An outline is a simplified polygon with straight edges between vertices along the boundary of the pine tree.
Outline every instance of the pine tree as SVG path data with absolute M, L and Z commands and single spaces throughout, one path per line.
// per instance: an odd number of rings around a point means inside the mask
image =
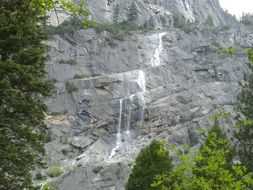
M 244 119 L 246 120 L 240 121 L 237 124 L 238 132 L 236 133 L 236 137 L 239 142 L 237 148 L 237 154 L 242 164 L 246 166 L 249 171 L 253 172 L 253 164 L 252 160 L 253 156 L 253 121 L 249 119 Z
M 250 68 L 251 74 L 250 74 L 242 87 L 242 89 L 238 96 L 238 100 L 239 104 L 237 108 L 238 108 L 238 111 L 244 115 L 245 119 L 240 119 L 242 120 L 237 123 L 238 128 L 238 132 L 237 132 L 236 136 L 239 142 L 237 149 L 238 151 L 238 156 L 239 156 L 242 163 L 243 164 L 252 172 L 253 172 L 253 164 L 252 160 L 253 156 L 253 66 L 251 63 Z M 250 62 L 253 63 L 253 50 L 248 49 L 247 52 L 248 53 Z
M 208 15 L 206 22 L 207 25 L 210 26 L 214 26 L 213 19 L 211 15 Z
M 148 28 L 148 22 L 146 20 L 143 25 L 143 27 L 146 31 Z
M 0 189 L 5 190 L 14 190 L 33 189 L 31 179 L 30 170 L 37 164 L 41 164 L 40 160 L 40 156 L 43 152 L 43 136 L 46 129 L 45 125 L 43 121 L 45 115 L 46 107 L 43 102 L 43 97 L 48 96 L 50 91 L 50 86 L 44 81 L 45 71 L 45 49 L 41 41 L 47 38 L 38 22 L 40 22 L 38 12 L 30 7 L 27 0 L 8 0 L 6 1 L 0 1 L 0 77 L 0 158 Z
M 114 24 L 118 24 L 118 21 L 120 13 L 120 8 L 118 3 L 114 8 L 113 11 L 113 22 Z
M 207 136 L 204 144 L 200 148 L 199 152 L 195 158 L 195 165 L 193 169 L 194 180 L 193 185 L 196 189 L 201 189 L 205 187 L 208 187 L 213 190 L 218 190 L 223 188 L 232 190 L 238 185 L 243 186 L 243 182 L 237 179 L 233 174 L 231 164 L 232 166 L 233 151 L 232 147 L 229 141 L 221 130 L 220 121 L 219 122 L 221 115 L 219 114 L 214 116 L 213 117 L 213 125 Z
M 45 80 L 45 62 L 46 60 L 45 47 L 42 42 L 47 37 L 42 28 L 42 21 L 47 11 L 51 10 L 53 5 L 60 1 L 54 0 L 1 0 L 0 3 L 0 190 L 28 190 L 36 189 L 32 183 L 32 177 L 30 172 L 34 167 L 43 165 L 41 161 L 41 156 L 44 152 L 43 142 L 47 129 L 44 123 L 46 108 L 44 102 L 44 98 L 50 95 L 51 87 Z M 82 3 L 78 6 L 62 1 L 62 8 L 69 9 L 75 14 L 81 13 L 84 17 L 88 15 L 88 11 L 81 7 Z
M 151 30 L 155 28 L 155 23 L 153 17 L 150 17 L 149 21 L 148 22 L 149 29 Z
M 138 10 L 136 5 L 133 1 L 129 10 L 128 16 L 127 19 L 128 17 L 128 22 L 129 22 L 133 23 L 137 21 L 138 17 Z
M 148 190 L 152 189 L 151 184 L 153 181 L 155 176 L 170 172 L 172 169 L 172 158 L 170 157 L 168 149 L 166 147 L 165 143 L 161 141 L 152 141 L 152 143 L 147 147 L 141 150 L 141 151 L 136 159 L 135 164 L 129 178 L 128 182 L 126 186 L 126 190 L 138 190 L 143 189 Z

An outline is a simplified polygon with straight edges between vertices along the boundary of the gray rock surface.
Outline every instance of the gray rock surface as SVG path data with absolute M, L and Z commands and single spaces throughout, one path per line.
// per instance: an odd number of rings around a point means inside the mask
M 190 144 L 194 150 L 204 140 L 199 128 L 210 126 L 208 116 L 222 108 L 233 113 L 233 109 L 239 89 L 239 82 L 249 73 L 247 56 L 241 49 L 252 46 L 252 28 L 236 25 L 229 30 L 216 33 L 202 28 L 188 34 L 172 27 L 145 33 L 138 31 L 129 36 L 123 41 L 117 41 L 107 32 L 99 33 L 91 29 L 76 31 L 73 36 L 73 43 L 61 36 L 53 36 L 47 43 L 50 47 L 50 60 L 47 66 L 48 78 L 55 82 L 55 94 L 46 101 L 49 108 L 48 116 L 46 121 L 52 133 L 50 141 L 46 145 L 47 155 L 45 159 L 49 166 L 59 165 L 67 171 L 56 179 L 47 179 L 47 182 L 54 183 L 59 190 L 92 190 L 96 189 L 111 190 L 119 190 L 124 189 L 132 164 L 140 149 L 145 146 L 153 139 L 164 139 L 169 143 L 176 146 Z M 211 14 L 216 25 L 227 23 L 222 14 L 218 1 L 186 1 L 173 1 L 161 0 L 159 1 L 136 1 L 142 19 L 155 14 L 150 7 L 152 3 L 163 7 L 163 14 L 167 10 L 174 14 L 179 12 L 193 20 L 200 20 L 204 22 L 204 18 Z M 106 22 L 111 22 L 111 9 L 118 1 L 95 0 L 87 2 L 94 18 Z M 217 53 L 219 46 L 227 47 L 232 46 L 242 51 L 232 56 Z M 77 63 L 76 65 L 60 64 L 61 59 L 66 60 L 74 59 Z M 66 80 L 77 88 L 72 92 L 68 92 L 66 88 Z M 122 0 L 122 5 L 125 11 L 131 2 Z M 115 46 L 109 46 L 108 39 L 114 40 Z
M 209 15 L 212 17 L 215 25 L 227 24 L 228 21 L 224 12 L 221 8 L 218 0 L 144 0 L 135 0 L 138 10 L 140 19 L 139 22 L 142 23 L 151 17 L 155 18 L 157 26 L 162 27 L 168 25 L 168 23 L 163 21 L 171 20 L 167 18 L 172 14 L 178 14 L 183 15 L 192 22 L 197 22 L 204 23 Z M 130 6 L 133 1 L 125 0 L 87 0 L 87 6 L 91 11 L 91 18 L 105 23 L 112 22 L 113 8 L 119 3 L 121 11 L 120 17 L 121 21 L 126 19 L 127 12 Z

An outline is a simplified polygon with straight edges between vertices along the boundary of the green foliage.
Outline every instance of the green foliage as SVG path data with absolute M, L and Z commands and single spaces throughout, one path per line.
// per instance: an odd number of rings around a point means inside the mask
M 220 121 L 220 117 L 227 116 L 227 113 L 221 112 L 213 117 L 213 124 L 207 136 L 204 144 L 200 148 L 199 152 L 193 160 L 189 154 L 183 154 L 179 155 L 180 164 L 174 168 L 173 172 L 156 176 L 156 177 L 152 185 L 155 189 L 170 190 L 215 190 L 219 190 L 223 189 L 232 190 L 236 189 L 239 190 L 248 190 L 252 188 L 253 181 L 249 174 L 247 174 L 245 167 L 233 165 L 232 162 L 233 150 L 228 140 L 221 130 Z
M 126 190 L 138 190 L 143 189 L 147 190 L 152 189 L 151 184 L 152 183 L 155 176 L 158 175 L 165 174 L 169 173 L 172 169 L 172 159 L 169 154 L 169 151 L 167 147 L 163 141 L 152 141 L 150 145 L 147 147 L 142 149 L 137 158 L 136 159 L 135 164 L 129 178 L 128 182 L 126 186 Z
M 47 173 L 48 176 L 53 178 L 56 177 L 60 176 L 63 172 L 64 171 L 60 168 L 62 167 L 57 166 L 53 166 L 52 169 L 51 167 Z
M 218 49 L 218 53 L 223 54 L 231 55 L 235 55 L 237 53 L 237 49 L 236 49 L 232 47 L 227 47 L 229 48 L 223 47 L 219 47 Z
M 249 171 L 253 172 L 253 161 L 252 163 L 253 153 L 252 149 L 253 141 L 253 121 L 248 119 L 245 119 L 245 120 L 238 122 L 237 125 L 238 131 L 235 136 L 239 142 L 238 146 L 237 147 L 237 155 L 239 156 L 240 160 L 249 170 Z
M 210 26 L 214 26 L 213 19 L 211 15 L 208 15 L 206 22 L 207 25 Z
M 138 17 L 138 10 L 136 5 L 133 1 L 132 3 L 127 16 L 128 22 L 129 22 L 133 23 L 137 21 Z
M 35 166 L 42 165 L 40 157 L 44 152 L 42 138 L 47 129 L 44 122 L 46 107 L 42 99 L 50 94 L 51 87 L 45 80 L 45 49 L 41 42 L 47 38 L 39 23 L 40 21 L 38 12 L 27 5 L 28 0 L 9 0 L 7 1 L 0 1 L 0 148 L 0 189 L 4 190 L 19 189 L 33 189 L 32 176 L 30 172 Z
M 189 143 L 190 146 L 193 146 L 199 143 L 199 136 L 198 138 L 197 134 L 196 134 L 191 130 L 193 129 L 188 129 L 188 133 Z
M 96 22 L 93 21 L 88 19 L 88 17 L 90 14 L 89 10 L 86 8 L 85 4 L 85 0 L 79 0 L 78 3 L 73 3 L 72 1 L 66 0 L 31 0 L 29 4 L 31 8 L 36 9 L 37 13 L 41 15 L 41 16 L 45 16 L 47 12 L 49 12 L 53 10 L 56 12 L 60 11 L 61 12 L 67 12 L 67 13 L 72 15 L 75 18 L 81 18 L 83 19 L 78 21 L 83 27 L 84 28 L 92 28 L 95 24 L 96 26 Z M 59 6 L 59 10 L 58 8 Z
M 65 87 L 67 92 L 70 93 L 78 91 L 78 88 L 74 85 L 75 84 L 69 81 L 66 81 L 65 83 Z
M 173 118 L 170 123 L 172 126 L 176 126 L 178 123 L 176 118 Z
M 191 113 L 190 115 L 182 116 L 180 116 L 179 121 L 179 123 L 185 123 L 189 121 L 191 121 L 196 117 L 195 113 Z
M 93 168 L 93 173 L 97 174 L 98 173 L 104 168 L 101 166 L 97 166 L 94 170 Z
M 92 76 L 88 73 L 84 73 L 80 74 L 76 74 L 73 78 L 74 79 L 78 79 L 89 78 Z
M 192 26 L 190 21 L 186 19 L 183 15 L 179 16 L 180 15 L 174 15 L 173 20 L 174 18 L 174 22 L 173 22 L 175 27 L 178 28 L 182 29 L 184 32 L 189 33 L 192 31 Z
M 73 65 L 77 65 L 77 61 L 73 59 L 65 60 L 61 59 L 59 62 L 59 64 L 64 64 Z
M 48 12 L 49 12 L 55 8 L 55 4 L 56 5 L 60 6 L 61 9 L 71 12 L 73 15 L 77 16 L 88 17 L 90 13 L 85 7 L 84 0 L 80 0 L 78 4 L 73 3 L 67 0 L 31 0 L 30 5 L 31 7 L 36 9 L 36 11 L 40 11 L 39 14 L 44 15 Z
M 143 26 L 141 28 L 143 31 L 148 32 L 146 31 L 155 29 L 155 25 L 153 17 L 149 17 L 151 18 L 149 20 L 144 22 Z
M 246 51 L 248 55 L 250 62 L 253 63 L 253 50 L 249 48 L 250 49 L 246 49 Z M 252 68 L 251 69 L 252 71 Z
M 176 96 L 176 100 L 182 104 L 184 104 L 185 105 L 189 103 L 189 102 L 186 98 L 182 96 L 178 96 L 177 98 Z
M 72 19 L 66 20 L 59 25 L 58 26 L 54 26 L 45 24 L 43 24 L 43 28 L 49 35 L 53 35 L 57 34 L 62 35 L 68 34 L 72 35 L 75 31 L 82 29 L 83 27 L 82 23 L 80 23 L 80 21 L 74 18 L 70 18 Z
M 34 179 L 37 180 L 44 180 L 45 179 L 45 175 L 44 177 L 41 172 L 37 172 L 39 173 L 36 173 Z
M 148 28 L 150 29 L 154 29 L 155 27 L 155 23 L 153 17 L 150 17 L 149 21 L 148 22 Z
M 118 46 L 118 44 L 111 38 L 105 38 L 105 40 L 110 47 L 114 48 Z
M 82 0 L 77 5 L 69 1 L 61 0 L 1 0 L 0 3 L 0 130 L 0 190 L 20 190 L 27 189 L 32 190 L 37 188 L 33 187 L 31 170 L 37 167 L 42 166 L 41 157 L 44 153 L 43 141 L 47 130 L 44 120 L 47 109 L 44 103 L 44 98 L 50 95 L 51 87 L 45 80 L 45 65 L 46 57 L 45 46 L 42 42 L 48 38 L 42 27 L 47 12 L 52 10 L 56 4 L 61 6 L 61 8 L 75 15 L 82 16 L 85 21 L 89 13 L 86 9 Z
M 118 22 L 120 14 L 120 8 L 118 3 L 114 8 L 113 11 L 113 22 L 114 24 L 118 24 Z
M 62 149 L 61 151 L 63 155 L 68 155 L 68 150 L 66 149 Z
M 58 189 L 54 186 L 50 186 L 52 185 L 45 184 L 42 189 L 43 190 L 56 190 Z
M 52 132 L 49 128 L 44 135 L 43 140 L 44 143 L 47 143 L 52 141 Z
M 148 30 L 148 21 L 145 21 L 143 24 L 143 28 L 144 30 Z
M 132 30 L 133 31 L 138 30 L 141 28 L 137 25 L 132 23 L 125 22 L 120 23 L 112 25 L 98 24 L 93 28 L 97 31 L 97 32 L 106 31 L 110 32 L 112 36 L 110 37 L 105 38 L 106 42 L 112 47 L 116 47 L 117 45 L 118 44 L 114 41 L 116 40 L 120 41 L 124 41 L 126 37 L 127 38 L 130 34 L 131 35 Z
M 238 156 L 239 156 L 242 163 L 243 164 L 252 172 L 253 172 L 253 164 L 252 160 L 253 156 L 253 107 L 253 72 L 252 74 L 253 69 L 253 65 L 251 64 L 250 67 L 251 73 L 248 77 L 245 83 L 242 87 L 242 89 L 238 96 L 238 101 L 239 103 L 237 108 L 239 112 L 243 114 L 245 118 L 239 119 L 242 121 L 238 121 L 237 125 L 238 129 L 236 136 L 239 142 L 238 147 L 237 145 Z M 249 59 L 253 64 L 253 50 L 249 49 L 247 51 L 249 58 Z

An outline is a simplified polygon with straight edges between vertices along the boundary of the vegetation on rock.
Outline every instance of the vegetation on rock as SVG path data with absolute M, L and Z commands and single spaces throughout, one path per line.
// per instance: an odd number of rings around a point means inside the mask
M 210 26 L 214 26 L 213 19 L 211 15 L 208 15 L 206 22 L 207 25 Z
M 129 22 L 133 23 L 137 21 L 138 17 L 138 10 L 136 5 L 133 1 L 132 3 L 127 16 L 128 22 Z
M 120 8 L 118 3 L 114 8 L 113 11 L 113 22 L 114 24 L 118 24 L 119 20 L 120 12 Z
M 191 29 L 192 25 L 191 22 L 188 20 L 182 15 L 174 15 L 173 20 L 174 18 L 174 22 L 173 22 L 175 27 L 178 28 L 182 29 L 183 31 L 187 33 L 191 32 L 192 28 Z
M 53 178 L 58 176 L 62 174 L 63 172 L 63 171 L 60 166 L 52 166 L 54 167 L 50 168 L 48 172 L 47 171 L 48 176 Z

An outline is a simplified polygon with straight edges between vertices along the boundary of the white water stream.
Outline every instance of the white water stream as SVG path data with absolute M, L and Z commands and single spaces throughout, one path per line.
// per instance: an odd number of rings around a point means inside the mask
M 163 44 L 162 40 L 163 36 L 167 33 L 165 32 L 161 33 L 159 33 L 158 36 L 158 41 L 159 41 L 157 49 L 156 49 L 151 61 L 151 63 L 153 67 L 161 65 L 161 55 L 163 48 Z
M 129 108 L 128 113 L 127 126 L 126 133 L 125 131 L 126 135 L 127 148 L 129 151 L 130 147 L 129 146 L 131 138 L 131 130 L 130 132 L 131 124 L 131 120 L 132 108 Z
M 143 70 L 141 70 L 139 71 L 139 75 L 137 81 L 137 82 L 139 85 L 142 91 L 140 95 L 141 95 L 142 105 L 141 119 L 140 123 L 141 121 L 141 126 L 144 120 L 144 116 L 146 105 L 146 98 L 145 100 L 146 92 L 146 81 L 145 74 Z

